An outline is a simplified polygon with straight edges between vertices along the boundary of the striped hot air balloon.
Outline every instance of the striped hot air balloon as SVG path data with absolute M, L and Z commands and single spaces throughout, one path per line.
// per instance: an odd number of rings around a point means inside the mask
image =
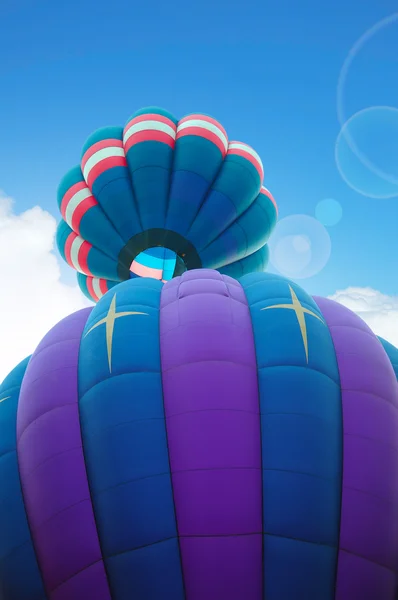
M 19 365 L 0 386 L 0 599 L 11 600 L 396 600 L 398 567 L 398 383 L 389 358 L 381 342 L 355 313 L 329 299 L 309 297 L 299 286 L 282 277 L 263 273 L 248 274 L 238 281 L 212 270 L 192 270 L 166 283 L 138 278 L 120 284 L 91 308 L 74 313 L 56 325 L 41 342 L 31 357 Z M 398 350 L 387 348 L 395 365 Z
M 78 284 L 90 299 L 96 301 L 119 282 L 136 277 L 151 277 L 165 282 L 189 269 L 204 267 L 212 268 L 235 278 L 249 272 L 265 270 L 268 260 L 267 240 L 276 223 L 277 208 L 271 193 L 263 186 L 264 172 L 260 157 L 251 147 L 243 143 L 229 140 L 225 129 L 213 118 L 200 114 L 189 115 L 179 121 L 165 110 L 151 107 L 137 111 L 124 127 L 109 127 L 98 130 L 90 136 L 83 148 L 81 164 L 70 171 L 59 185 L 58 200 L 62 217 L 57 234 L 59 252 L 69 265 L 78 272 Z

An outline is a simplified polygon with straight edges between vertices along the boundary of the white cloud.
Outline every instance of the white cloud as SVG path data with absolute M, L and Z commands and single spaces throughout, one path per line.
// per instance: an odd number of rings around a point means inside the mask
M 54 253 L 56 219 L 37 205 L 17 216 L 13 212 L 13 200 L 0 191 L 0 376 L 0 383 L 20 361 L 33 352 L 42 338 L 56 323 L 69 314 L 86 306 L 92 305 L 83 295 L 77 285 L 71 286 L 62 283 L 60 265 Z
M 398 296 L 389 296 L 371 288 L 350 287 L 346 289 L 337 291 L 330 298 L 342 304 L 360 316 L 369 326 L 375 334 L 382 337 L 398 348 Z

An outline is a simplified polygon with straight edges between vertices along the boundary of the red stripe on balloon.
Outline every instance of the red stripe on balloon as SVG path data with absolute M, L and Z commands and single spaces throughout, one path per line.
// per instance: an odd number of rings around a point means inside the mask
M 83 189 L 85 189 L 87 186 L 85 181 L 80 181 L 69 188 L 64 195 L 61 202 L 60 211 L 63 218 L 65 221 L 66 210 L 70 200 L 77 193 Z
M 88 254 L 92 247 L 93 246 L 86 241 L 83 241 L 83 242 L 80 247 L 78 253 L 78 262 L 81 269 L 84 274 L 91 276 L 93 275 L 90 271 L 88 267 Z
M 266 188 L 262 187 L 260 191 L 260 193 L 267 197 L 272 203 L 274 205 L 276 212 L 277 216 L 278 214 L 278 207 L 274 198 L 270 192 Z
M 225 136 L 228 140 L 228 137 L 226 131 L 223 127 L 218 121 L 211 117 L 205 115 L 197 114 L 191 114 L 193 115 L 188 115 L 179 121 L 179 125 L 180 125 L 185 122 L 192 120 L 200 120 L 205 121 L 215 126 L 220 129 L 220 130 Z
M 127 153 L 132 146 L 142 142 L 151 141 L 155 141 L 167 144 L 169 147 L 174 148 L 175 144 L 175 140 L 168 134 L 164 132 L 157 130 L 151 130 L 147 129 L 149 130 L 140 131 L 130 136 L 125 145 L 125 153 Z
M 73 242 L 77 237 L 77 233 L 71 232 L 68 236 L 65 242 L 65 245 L 64 249 L 66 262 L 74 269 L 75 269 L 71 257 L 71 249 Z
M 127 162 L 125 157 L 116 156 L 116 157 L 113 156 L 102 160 L 90 170 L 87 180 L 87 184 L 91 190 L 94 182 L 100 175 L 109 169 L 116 167 L 127 167 Z
M 106 280 L 104 279 L 99 279 L 99 283 L 100 291 L 101 291 L 103 295 L 107 293 L 107 291 L 109 291 L 108 285 Z
M 127 124 L 124 129 L 124 133 L 128 132 L 127 131 L 132 125 L 150 120 L 160 122 L 170 126 L 176 131 L 176 124 L 166 116 L 161 115 L 153 113 L 146 113 L 133 118 Z
M 218 147 L 218 148 L 224 157 L 226 153 L 225 147 L 221 139 L 217 135 L 210 131 L 204 128 L 194 126 L 192 127 L 188 127 L 178 131 L 176 138 L 177 140 L 183 137 L 190 135 L 201 137 L 206 139 L 210 141 Z
M 79 229 L 81 220 L 84 215 L 93 207 L 98 205 L 98 203 L 92 195 L 81 202 L 76 208 L 73 213 L 72 220 L 72 229 L 78 233 L 80 233 Z
M 240 156 L 244 158 L 250 162 L 256 169 L 262 182 L 264 175 L 263 170 L 260 164 L 256 159 L 254 156 L 253 156 L 248 152 L 242 149 L 238 148 L 229 148 L 227 153 L 232 155 L 232 154 Z M 241 143 L 239 142 L 229 142 L 232 143 Z
M 81 161 L 81 167 L 83 171 L 88 160 L 98 151 L 107 148 L 114 147 L 123 148 L 123 144 L 122 140 L 111 138 L 109 138 L 98 142 L 92 145 L 84 154 Z
M 87 286 L 87 288 L 90 295 L 94 301 L 98 301 L 99 299 L 94 290 L 93 283 L 93 278 L 91 277 L 87 277 L 87 282 L 86 280 Z

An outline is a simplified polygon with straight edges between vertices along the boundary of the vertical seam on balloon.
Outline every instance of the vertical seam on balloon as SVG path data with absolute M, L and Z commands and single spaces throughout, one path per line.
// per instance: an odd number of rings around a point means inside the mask
M 235 263 L 240 262 L 246 257 L 248 246 L 248 239 L 245 231 L 240 223 L 239 223 L 237 219 L 234 223 L 229 226 L 224 230 L 215 238 L 211 244 L 208 244 L 205 249 L 201 250 L 200 252 L 204 251 L 207 248 L 212 244 L 217 241 L 218 238 L 222 235 L 233 225 L 235 225 L 241 229 L 246 243 L 246 249 L 243 256 L 237 260 L 233 260 L 225 265 L 222 266 L 227 266 L 232 264 Z M 235 258 L 236 256 L 236 251 L 235 253 Z
M 232 299 L 227 281 L 226 282 L 226 277 L 220 273 L 220 278 L 223 283 L 227 293 L 228 297 L 230 300 Z M 231 314 L 232 320 L 233 322 L 233 313 L 231 304 L 230 302 Z
M 15 452 L 17 460 L 18 475 L 19 483 L 24 510 L 25 515 L 31 543 L 34 551 L 36 564 L 38 569 L 42 585 L 42 589 L 45 597 L 47 600 L 49 597 L 46 590 L 44 582 L 44 578 L 41 566 L 37 556 L 35 544 L 30 522 L 28 511 L 26 505 L 22 479 L 20 471 L 18 444 L 18 437 L 16 440 Z M 22 385 L 23 380 L 25 376 L 26 370 L 30 361 L 30 357 L 26 367 L 21 382 L 19 386 L 14 386 L 18 388 L 18 393 L 16 415 L 15 424 L 16 426 L 19 406 L 19 402 L 20 392 Z
M 117 234 L 125 245 L 126 242 L 121 236 L 118 232 L 116 226 L 105 211 L 102 205 L 96 197 L 92 191 L 93 196 L 97 201 L 102 211 L 104 216 L 109 223 Z M 128 174 L 128 179 L 131 185 L 133 203 L 136 209 L 138 217 L 140 221 L 140 216 L 137 209 L 135 197 L 131 179 L 130 171 L 126 166 Z M 116 181 L 126 179 L 123 177 L 118 177 L 112 180 L 106 184 L 101 188 L 101 193 L 109 186 Z M 140 227 L 142 231 L 141 220 L 140 222 Z
M 41 578 L 43 585 L 43 592 L 48 600 L 50 596 L 47 593 L 43 571 L 39 560 L 37 554 L 37 549 L 34 536 L 33 537 L 32 530 L 30 520 L 29 513 L 27 509 L 24 488 L 22 477 L 20 471 L 19 458 L 18 439 L 17 444 L 16 452 L 17 456 L 18 472 L 19 477 L 22 496 L 25 512 L 27 524 L 29 529 L 32 545 L 35 555 L 38 568 Z M 18 403 L 17 414 L 19 407 L 19 393 L 18 396 Z
M 253 341 L 256 363 L 256 375 L 258 395 L 259 413 L 260 444 L 261 482 L 261 495 L 262 499 L 261 506 L 261 519 L 262 525 L 261 538 L 262 558 L 261 567 L 262 589 L 262 600 L 266 600 L 265 577 L 265 548 L 264 539 L 265 535 L 264 530 L 264 488 L 263 449 L 262 421 L 261 404 L 261 400 L 259 378 L 259 370 L 258 359 L 252 315 L 251 306 L 244 286 L 242 283 L 238 282 L 245 296 L 247 303 L 247 307 L 250 315 L 250 319 L 252 330 Z
M 176 533 L 180 563 L 182 585 L 183 589 L 184 597 L 187 600 L 188 596 L 187 595 L 182 558 L 181 545 L 178 522 L 176 511 L 175 499 L 173 481 L 171 467 L 169 448 L 169 442 L 166 413 L 164 402 L 163 377 L 162 357 L 160 329 L 162 302 L 162 295 L 166 284 L 164 284 L 159 295 L 159 353 L 160 371 L 162 386 L 162 396 L 164 420 L 168 463 L 169 467 L 171 492 L 173 500 L 174 514 Z M 177 292 L 177 303 L 179 299 L 179 288 L 181 284 L 181 277 L 179 280 Z M 178 313 L 178 326 L 179 324 L 179 310 Z
M 176 294 L 176 300 L 179 301 L 180 299 L 180 288 L 183 282 L 183 276 L 182 274 L 179 278 Z M 178 317 L 178 326 L 180 326 L 180 313 L 179 309 L 177 313 Z
M 213 188 L 214 184 L 217 180 L 223 167 L 227 153 L 222 158 L 220 166 L 211 182 L 209 182 L 209 186 L 200 205 L 197 209 L 195 214 L 186 232 L 186 237 L 188 237 L 190 231 L 193 225 L 196 220 L 201 209 L 204 205 L 208 199 L 208 197 Z M 229 140 L 227 136 L 227 141 L 229 144 Z M 186 172 L 192 172 L 191 170 Z M 208 142 L 211 143 L 213 142 Z
M 339 516 L 338 529 L 338 545 L 336 553 L 335 579 L 334 588 L 334 596 L 335 600 L 337 600 L 337 591 L 338 573 L 339 565 L 340 545 L 341 531 L 342 517 L 343 495 L 344 462 L 344 423 L 343 400 L 343 391 L 341 385 L 341 377 L 340 380 L 340 399 L 341 421 L 341 465 L 340 488 Z M 333 345 L 335 352 L 336 360 L 339 373 L 340 378 L 340 370 L 338 362 L 336 349 L 332 335 L 330 334 Z
M 111 599 L 113 596 L 112 587 L 107 566 L 103 555 L 101 538 L 97 521 L 95 508 L 93 500 L 93 496 L 90 481 L 86 460 L 85 448 L 81 420 L 80 403 L 79 380 L 79 363 L 81 344 L 83 337 L 83 335 L 81 335 L 79 346 L 77 364 L 77 398 L 79 422 L 79 427 L 82 445 L 82 451 L 84 463 L 84 467 L 86 475 L 92 512 L 97 534 L 98 544 L 101 556 L 101 561 L 103 565 L 109 592 Z M 85 325 L 82 331 L 83 334 L 84 329 L 87 325 L 87 321 L 91 314 L 90 311 Z
M 212 244 L 218 240 L 230 227 L 235 224 L 240 227 L 243 232 L 244 236 L 246 240 L 246 249 L 244 255 L 240 259 L 232 261 L 231 263 L 227 263 L 228 265 L 233 263 L 240 262 L 245 258 L 252 255 L 253 253 L 257 251 L 267 243 L 266 241 L 260 248 L 249 254 L 248 253 L 248 238 L 246 232 L 242 226 L 239 222 L 250 209 L 257 203 L 261 211 L 266 215 L 269 233 L 267 240 L 267 242 L 272 231 L 271 226 L 271 221 L 266 212 L 258 200 L 262 193 L 259 193 L 250 205 L 244 210 L 242 214 L 238 216 L 234 222 L 230 224 L 227 228 L 223 230 L 215 237 L 213 241 L 209 242 L 205 247 L 200 250 L 201 253 L 208 248 Z
M 204 198 L 202 203 L 197 212 L 193 220 L 187 233 L 187 237 L 193 225 L 201 209 L 205 204 L 208 199 L 208 195 L 213 189 L 213 185 L 216 181 L 222 169 L 227 153 L 226 153 L 222 160 L 221 166 L 220 167 Z M 239 218 L 252 206 L 258 197 L 260 190 L 258 195 L 254 197 L 252 201 L 245 211 L 240 215 L 236 215 L 235 219 L 229 224 L 210 241 L 201 251 L 208 247 L 211 244 L 226 231 L 231 227 L 233 223 L 236 223 Z M 223 196 L 229 199 L 236 211 L 236 207 L 232 200 L 225 194 L 221 192 Z
M 35 555 L 38 568 L 41 578 L 43 585 L 43 590 L 46 598 L 49 599 L 49 594 L 47 593 L 43 571 L 39 560 L 37 554 L 37 549 L 31 526 L 29 512 L 26 505 L 26 501 L 23 482 L 23 479 L 20 472 L 19 449 L 19 440 L 17 436 L 16 452 L 17 456 L 18 472 L 20 483 L 22 498 L 24 506 L 25 513 L 33 548 Z M 26 370 L 25 371 L 24 376 L 21 382 L 18 395 L 17 417 L 18 419 L 18 413 L 20 406 L 19 402 L 21 387 L 22 387 L 23 379 L 25 378 Z M 26 368 L 28 368 L 29 362 Z
M 334 349 L 336 362 L 340 381 L 339 390 L 340 400 L 341 422 L 341 464 L 340 487 L 340 504 L 338 528 L 338 544 L 336 550 L 336 561 L 335 568 L 334 587 L 333 596 L 335 600 L 337 600 L 337 587 L 339 563 L 340 545 L 341 529 L 342 515 L 343 493 L 344 458 L 344 425 L 343 402 L 343 391 L 341 385 L 340 369 L 334 340 L 330 330 L 328 322 L 322 311 L 314 298 L 312 298 L 324 320 L 327 325 L 331 341 Z
M 207 190 L 201 203 L 197 209 L 195 214 L 186 232 L 187 239 L 192 228 L 202 208 L 205 204 L 208 199 L 210 192 L 212 192 L 214 183 L 216 182 L 220 174 L 224 164 L 225 157 L 224 157 L 218 170 L 212 182 L 210 182 Z M 184 171 L 189 172 L 196 174 L 192 171 Z

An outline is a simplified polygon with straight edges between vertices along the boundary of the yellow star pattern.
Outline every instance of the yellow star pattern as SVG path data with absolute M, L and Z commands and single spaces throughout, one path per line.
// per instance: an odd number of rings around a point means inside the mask
M 299 301 L 296 294 L 289 284 L 289 288 L 292 300 L 292 304 L 280 304 L 274 305 L 267 307 L 262 308 L 261 310 L 276 309 L 278 308 L 283 309 L 289 309 L 294 311 L 296 315 L 299 325 L 303 341 L 306 356 L 306 360 L 308 364 L 308 343 L 306 323 L 305 318 L 305 314 L 309 314 L 324 323 L 324 321 L 317 314 L 310 310 L 302 306 Z
M 116 292 L 113 297 L 106 317 L 100 320 L 87 331 L 84 337 L 85 337 L 92 331 L 100 325 L 105 324 L 107 349 L 109 370 L 111 373 L 112 365 L 112 351 L 113 337 L 115 322 L 117 318 L 132 315 L 144 315 L 148 316 L 148 313 L 141 312 L 135 311 L 128 311 L 117 313 L 116 310 Z

